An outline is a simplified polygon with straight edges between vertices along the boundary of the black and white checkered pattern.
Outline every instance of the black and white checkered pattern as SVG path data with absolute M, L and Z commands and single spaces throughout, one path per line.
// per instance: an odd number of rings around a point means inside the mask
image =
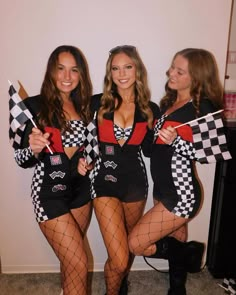
M 162 117 L 158 119 L 154 127 L 154 142 L 156 141 L 158 134 L 159 130 L 161 129 L 164 122 L 167 116 L 168 115 L 164 114 L 161 116 Z
M 31 195 L 35 213 L 37 222 L 43 222 L 49 219 L 45 212 L 42 206 L 41 205 L 39 198 L 39 195 L 41 187 L 43 181 L 44 173 L 44 163 L 42 162 L 40 162 L 36 165 L 32 181 L 31 190 Z
M 20 147 L 21 141 L 24 131 L 24 130 L 26 127 L 25 123 L 24 125 L 23 125 L 16 130 L 16 132 L 13 132 L 11 128 L 9 128 L 9 135 L 10 143 L 14 149 L 19 149 Z
M 180 154 L 185 157 L 187 157 L 192 160 L 199 160 L 196 157 L 196 151 L 192 142 L 186 141 L 183 139 L 178 135 L 174 141 L 173 141 L 171 145 L 175 148 L 175 152 L 178 154 Z
M 96 112 L 95 112 L 93 120 L 89 123 L 85 129 L 83 138 L 84 146 L 84 156 L 88 165 L 94 161 L 99 155 L 99 148 L 97 126 Z
M 68 121 L 69 126 L 71 130 L 71 132 L 67 131 L 61 136 L 64 148 L 65 147 L 81 147 L 83 144 L 83 135 L 86 127 L 84 122 L 80 120 L 74 120 L 72 121 Z
M 128 139 L 132 131 L 132 127 L 123 128 L 115 124 L 114 125 L 114 133 L 117 141 L 118 140 L 122 139 L 126 140 Z
M 215 162 L 219 160 L 227 160 L 232 158 L 228 150 L 226 142 L 226 138 L 224 132 L 223 124 L 220 112 L 215 114 L 209 114 L 209 115 L 199 119 L 198 121 L 190 123 L 193 133 L 193 138 L 194 146 L 196 150 L 196 156 L 201 163 L 211 163 Z
M 194 194 L 194 190 L 192 182 L 191 170 L 190 163 L 188 159 L 178 154 L 174 153 L 172 160 L 171 166 L 172 170 L 172 175 L 173 179 L 179 198 L 179 200 L 176 206 L 173 210 L 174 213 L 178 216 L 185 218 L 189 218 L 190 213 L 192 212 L 195 201 Z
M 97 197 L 96 192 L 94 188 L 94 184 L 96 176 L 97 176 L 101 166 L 101 157 L 98 157 L 96 161 L 94 167 L 90 172 L 89 177 L 91 181 L 90 188 L 91 198 L 93 199 Z
M 29 110 L 27 108 L 14 88 L 12 84 L 9 89 L 9 93 L 10 97 L 9 102 L 9 110 L 10 114 L 9 121 L 10 126 L 9 131 L 10 142 L 14 148 L 18 148 L 20 143 L 22 134 L 25 127 L 25 123 L 28 119 L 32 119 L 33 117 Z
M 236 283 L 235 279 L 229 278 L 224 278 L 223 282 L 221 283 L 223 284 L 217 284 L 221 287 L 226 291 L 226 294 L 235 295 L 236 293 Z
M 33 157 L 33 153 L 30 146 L 29 147 L 22 149 L 16 149 L 14 153 L 14 156 L 15 160 L 19 166 L 20 166 L 31 158 Z

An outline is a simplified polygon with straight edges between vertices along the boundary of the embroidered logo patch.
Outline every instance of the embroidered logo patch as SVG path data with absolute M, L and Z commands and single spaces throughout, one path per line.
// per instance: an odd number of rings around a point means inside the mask
M 105 164 L 104 165 L 106 168 L 111 167 L 114 169 L 116 169 L 117 165 L 117 164 L 113 162 L 115 161 L 107 161 L 103 163 Z
M 117 178 L 111 175 L 106 175 L 105 177 L 105 181 L 117 182 Z
M 54 156 L 50 156 L 50 161 L 52 166 L 59 165 L 62 163 L 61 156 L 59 155 L 52 155 Z
M 53 185 L 52 191 L 55 192 L 59 191 L 59 190 L 63 191 L 66 190 L 66 185 L 59 184 L 54 186 Z
M 55 177 L 64 178 L 65 174 L 64 172 L 60 171 L 54 171 L 50 174 L 48 175 L 53 179 L 57 178 Z
M 108 155 L 114 155 L 114 146 L 106 145 L 105 148 L 105 154 Z

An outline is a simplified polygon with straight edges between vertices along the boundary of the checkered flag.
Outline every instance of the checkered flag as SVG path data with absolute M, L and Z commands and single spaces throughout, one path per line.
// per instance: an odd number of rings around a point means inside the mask
M 236 283 L 235 279 L 228 278 L 224 278 L 223 282 L 221 284 L 217 284 L 225 290 L 225 293 L 232 295 L 235 295 L 236 293 Z
M 10 99 L 9 100 L 9 110 L 10 114 L 9 121 L 10 126 L 9 129 L 9 134 L 10 142 L 14 149 L 16 149 L 20 148 L 21 139 L 23 135 L 24 130 L 26 126 L 25 123 L 30 119 L 34 127 L 37 128 L 37 127 L 33 119 L 33 116 L 24 103 L 18 94 L 13 86 L 10 81 L 8 81 L 10 85 L 9 92 Z M 54 154 L 48 145 L 46 145 L 51 154 Z
M 25 124 L 28 119 L 32 120 L 33 116 L 27 108 L 22 100 L 11 83 L 9 82 L 10 83 L 9 94 L 10 97 L 9 102 L 9 110 L 10 114 L 9 121 L 10 126 L 9 131 L 9 135 L 10 141 L 13 147 L 16 149 L 20 147 L 21 138 L 23 134 L 23 132 L 25 128 Z
M 98 138 L 97 125 L 96 112 L 95 112 L 93 120 L 89 123 L 85 129 L 83 137 L 84 147 L 84 156 L 86 161 L 88 165 L 94 161 L 99 155 L 99 149 Z
M 226 138 L 224 132 L 224 128 L 220 112 L 224 110 L 221 110 L 214 113 L 209 113 L 208 115 L 201 117 L 196 120 L 189 122 L 193 132 L 193 143 L 196 150 L 196 155 L 200 163 L 213 163 L 219 160 L 228 160 L 232 158 L 228 150 L 227 145 Z

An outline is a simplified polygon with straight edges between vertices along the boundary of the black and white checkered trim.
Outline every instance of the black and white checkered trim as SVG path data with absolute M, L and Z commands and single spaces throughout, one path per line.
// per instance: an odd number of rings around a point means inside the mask
M 95 196 L 97 196 L 94 188 L 94 184 L 96 176 L 97 176 L 101 166 L 101 157 L 99 157 L 96 161 L 94 165 L 94 167 L 90 172 L 89 177 L 91 181 L 90 188 L 91 198 L 93 199 L 97 197 Z
M 178 154 L 174 153 L 172 159 L 171 170 L 172 168 L 172 175 L 174 183 L 175 187 L 176 185 L 177 195 L 179 196 L 179 200 L 176 206 L 173 210 L 173 213 L 180 217 L 187 218 L 189 218 L 190 214 L 193 210 L 194 205 L 195 201 L 194 194 L 194 190 L 193 186 L 192 181 L 191 169 L 189 160 L 185 158 Z
M 154 142 L 155 142 L 158 136 L 158 133 L 159 131 L 162 127 L 167 116 L 166 114 L 163 114 L 158 120 L 155 125 L 154 128 Z
M 47 215 L 45 213 L 43 208 L 40 203 L 39 196 L 40 191 L 43 180 L 44 174 L 44 163 L 41 162 L 36 165 L 32 181 L 31 190 L 31 195 L 35 213 L 37 222 L 43 222 L 49 219 Z
M 63 145 L 65 147 L 81 147 L 83 144 L 83 135 L 86 127 L 85 126 L 84 122 L 80 120 L 73 120 L 68 122 L 69 126 L 71 130 L 70 132 L 68 131 L 67 131 L 61 136 Z
M 196 155 L 196 150 L 194 147 L 193 143 L 188 141 L 184 140 L 178 135 L 172 143 L 171 145 L 175 148 L 175 153 L 179 154 L 185 157 L 187 157 L 192 160 L 197 160 Z
M 29 147 L 22 149 L 18 149 L 14 151 L 14 156 L 15 160 L 19 166 L 20 166 L 26 162 L 31 158 L 35 156 L 34 155 L 32 151 L 30 145 Z

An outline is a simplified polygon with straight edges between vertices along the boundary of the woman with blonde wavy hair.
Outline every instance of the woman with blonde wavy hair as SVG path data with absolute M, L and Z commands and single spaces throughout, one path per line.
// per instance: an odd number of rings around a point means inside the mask
M 92 104 L 96 105 L 94 109 L 100 104 L 98 112 L 98 128 L 100 148 L 100 157 L 95 163 L 90 175 L 92 184 L 92 194 L 94 209 L 104 241 L 108 256 L 105 267 L 106 295 L 127 294 L 127 276 L 134 258 L 129 252 L 127 236 L 143 214 L 148 190 L 148 185 L 145 165 L 141 154 L 141 150 L 144 139 L 152 127 L 154 117 L 158 115 L 159 109 L 156 104 L 150 102 L 150 92 L 147 81 L 147 73 L 144 65 L 135 47 L 128 45 L 114 47 L 109 53 L 109 57 L 106 66 L 106 74 L 104 80 L 104 95 L 92 98 Z M 78 170 L 85 175 L 89 168 L 82 162 Z

